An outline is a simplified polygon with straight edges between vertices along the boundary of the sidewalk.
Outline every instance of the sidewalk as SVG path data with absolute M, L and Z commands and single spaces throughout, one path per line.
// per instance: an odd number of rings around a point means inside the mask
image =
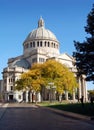
M 1 119 L 6 110 L 6 109 L 8 105 L 8 103 L 0 103 L 0 119 Z
M 44 107 L 44 108 L 52 111 L 56 113 L 56 114 L 60 114 L 64 116 L 69 117 L 76 119 L 77 119 L 88 121 L 92 121 L 90 120 L 94 121 L 94 117 L 87 116 L 75 113 L 70 112 L 57 109 L 43 106 L 38 106 L 40 107 Z

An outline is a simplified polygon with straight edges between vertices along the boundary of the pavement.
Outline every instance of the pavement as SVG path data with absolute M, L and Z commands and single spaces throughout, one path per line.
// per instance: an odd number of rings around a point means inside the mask
M 0 119 L 1 119 L 5 112 L 8 105 L 8 103 L 0 103 Z
M 48 107 L 42 106 L 43 107 L 46 109 L 48 109 L 63 116 L 72 117 L 70 118 L 78 119 L 86 121 L 91 121 L 91 119 L 94 123 L 94 117 L 91 117 L 78 114 L 70 112 L 65 111 L 52 108 Z M 9 103 L 0 103 L 0 119 L 1 119 L 5 112 L 7 107 L 8 107 Z M 37 105 L 35 106 L 42 107 L 38 105 Z
M 66 113 L 59 110 L 53 109 L 46 107 L 36 106 L 35 104 L 25 103 L 9 103 L 9 105 L 7 104 L 1 104 L 1 109 L 2 111 L 2 106 L 5 110 L 0 120 L 0 130 L 32 130 L 52 130 L 63 130 L 61 129 L 68 130 L 94 130 L 94 121 L 90 120 L 84 121 L 86 119 L 79 120 L 81 119 L 77 119 L 77 115 L 75 119 L 74 120 L 73 113 L 70 116 L 68 112 Z M 14 119 L 15 117 L 15 121 Z

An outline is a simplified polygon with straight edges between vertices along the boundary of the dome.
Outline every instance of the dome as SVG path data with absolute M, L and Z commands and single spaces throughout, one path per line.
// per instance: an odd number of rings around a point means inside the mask
M 45 26 L 44 21 L 41 17 L 38 22 L 38 28 L 29 33 L 29 34 L 26 39 L 23 43 L 23 50 L 25 57 L 30 55 L 32 55 L 30 54 L 35 55 L 35 49 L 39 54 L 39 50 L 46 53 L 49 53 L 50 56 L 57 55 L 59 54 L 59 42 L 54 34 L 49 30 L 45 28 Z
M 22 67 L 26 69 L 29 69 L 30 67 L 30 66 L 29 62 L 25 59 L 18 59 L 20 60 L 16 60 L 13 64 L 13 66 Z
M 40 20 L 38 22 L 38 28 L 34 30 L 31 32 L 30 33 L 26 39 L 25 42 L 27 42 L 33 40 L 38 40 L 36 39 L 40 40 L 38 39 L 50 40 L 58 42 L 58 41 L 55 35 L 49 30 L 45 28 L 44 23 L 44 21 L 41 17 Z

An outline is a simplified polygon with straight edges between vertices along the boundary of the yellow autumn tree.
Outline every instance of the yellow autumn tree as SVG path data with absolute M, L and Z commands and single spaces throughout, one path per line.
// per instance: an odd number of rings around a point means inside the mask
M 54 83 L 54 85 L 56 88 L 56 92 L 59 94 L 61 94 L 66 90 L 70 92 L 72 92 L 76 87 L 77 89 L 77 82 L 75 77 L 73 73 L 71 72 L 70 71 L 65 65 L 63 65 L 59 62 L 55 60 L 48 60 L 42 64 L 37 64 L 39 63 L 33 64 L 33 65 L 31 69 L 27 72 L 22 74 L 20 80 L 19 80 L 15 83 L 17 84 L 16 89 L 20 90 L 23 89 L 30 88 L 28 89 L 33 89 L 36 93 L 41 91 L 43 86 L 46 87 L 50 83 Z
M 15 83 L 15 89 L 20 91 L 21 90 L 26 90 L 27 88 L 31 88 L 31 84 L 32 78 L 29 73 L 29 71 L 25 73 L 24 73 L 20 76 L 20 80 L 19 78 Z
M 29 71 L 22 74 L 19 80 L 16 81 L 16 89 L 20 90 L 25 89 L 32 89 L 37 92 L 40 91 L 41 87 L 42 83 L 43 85 L 43 80 L 41 76 L 41 70 L 40 66 L 39 68 L 40 64 L 34 64 L 30 70 Z
M 78 85 L 76 79 L 74 75 L 75 74 L 71 72 L 66 66 L 61 64 L 62 63 L 55 61 L 57 60 L 50 60 L 46 61 L 43 65 L 42 70 L 42 76 L 47 79 L 45 80 L 49 83 L 50 82 L 54 82 L 54 83 L 56 86 L 56 91 L 61 94 L 66 90 L 70 91 L 70 92 L 74 90 L 76 88 L 77 88 Z

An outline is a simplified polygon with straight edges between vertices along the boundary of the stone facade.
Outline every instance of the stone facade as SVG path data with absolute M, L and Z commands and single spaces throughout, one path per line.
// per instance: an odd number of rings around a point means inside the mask
M 19 79 L 21 74 L 24 72 L 28 71 L 29 68 L 33 66 L 31 65 L 36 62 L 37 63 L 42 63 L 46 61 L 46 60 L 50 58 L 55 59 L 63 64 L 65 64 L 75 75 L 76 77 L 77 70 L 75 65 L 74 67 L 74 63 L 75 61 L 73 57 L 68 55 L 67 53 L 61 54 L 60 55 L 59 46 L 60 46 L 59 42 L 54 34 L 49 30 L 45 28 L 44 20 L 41 17 L 38 22 L 38 28 L 29 33 L 29 34 L 23 43 L 23 54 L 20 56 L 13 58 L 8 59 L 8 67 L 4 68 L 3 71 L 3 96 L 5 101 L 14 101 L 20 102 L 24 100 L 27 102 L 29 101 L 31 102 L 35 100 L 35 93 L 34 91 L 30 92 L 28 90 L 24 92 L 25 91 L 15 91 L 14 88 L 14 82 L 18 79 Z M 78 94 L 80 99 L 83 94 L 85 100 L 87 100 L 87 94 L 85 78 L 84 76 L 80 76 L 82 77 L 77 77 L 77 79 L 79 83 L 79 89 L 77 90 L 79 94 Z M 37 97 L 38 101 L 40 102 L 42 99 L 40 92 L 39 94 L 38 92 Z M 43 94 L 44 99 L 46 99 L 46 93 L 44 89 Z M 68 100 L 68 93 L 67 91 L 65 95 L 66 100 Z M 75 100 L 75 94 L 73 94 L 73 100 Z

